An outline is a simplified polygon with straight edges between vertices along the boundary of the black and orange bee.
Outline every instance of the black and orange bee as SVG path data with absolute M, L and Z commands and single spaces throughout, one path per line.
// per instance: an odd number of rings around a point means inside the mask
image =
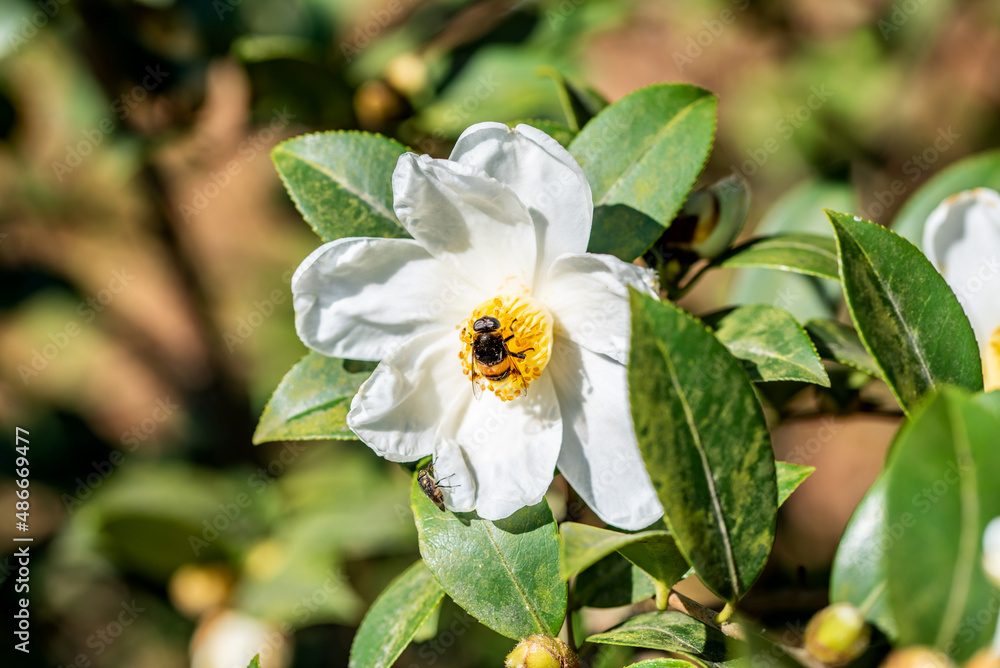
M 512 358 L 525 359 L 524 353 L 531 348 L 518 352 L 511 352 L 506 343 L 514 337 L 513 333 L 504 339 L 501 330 L 501 323 L 495 317 L 484 316 L 477 319 L 473 325 L 472 360 L 472 378 L 474 394 L 477 399 L 481 396 L 483 383 L 477 381 L 479 376 L 491 382 L 501 382 L 513 375 L 525 394 L 527 385 Z

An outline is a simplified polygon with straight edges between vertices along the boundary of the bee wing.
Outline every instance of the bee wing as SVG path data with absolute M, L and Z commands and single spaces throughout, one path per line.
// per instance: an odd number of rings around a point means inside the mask
M 479 376 L 473 370 L 472 376 L 472 380 L 473 392 L 475 399 L 479 400 L 481 397 L 483 392 L 482 383 L 478 381 Z

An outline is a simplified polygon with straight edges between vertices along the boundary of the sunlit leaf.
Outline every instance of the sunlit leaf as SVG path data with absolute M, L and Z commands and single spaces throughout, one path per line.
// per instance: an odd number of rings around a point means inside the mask
M 778 496 L 778 506 L 780 507 L 801 484 L 815 471 L 815 467 L 780 461 L 775 461 Z
M 424 623 L 441 603 L 444 592 L 422 561 L 418 561 L 396 578 L 377 598 L 362 621 L 355 635 L 350 651 L 349 668 L 390 668 Z
M 535 633 L 556 634 L 561 626 L 566 612 L 567 588 L 559 573 L 559 543 L 557 527 L 546 501 L 521 509 L 506 519 L 493 522 L 479 518 L 475 513 L 442 512 L 424 494 L 414 476 L 411 494 L 411 504 L 418 528 L 420 551 L 425 563 L 437 580 L 453 600 L 488 627 L 510 638 L 519 639 Z
M 853 327 L 828 319 L 813 319 L 806 323 L 805 328 L 813 342 L 820 356 L 864 372 L 875 377 L 881 377 L 881 373 Z
M 676 653 L 695 659 L 697 663 L 709 666 L 722 666 L 732 660 L 727 647 L 726 636 L 716 629 L 678 611 L 668 611 L 638 615 L 609 631 L 587 637 L 588 642 L 636 647 Z
M 773 451 L 762 411 L 749 380 L 739 363 L 702 323 L 674 306 L 633 292 L 631 296 L 632 336 L 629 376 L 631 405 L 639 446 L 664 510 L 664 518 L 680 550 L 707 586 L 727 601 L 737 601 L 757 579 L 770 552 L 774 536 L 777 507 L 777 492 Z
M 839 281 L 839 277 L 835 241 L 831 238 L 813 234 L 791 233 L 765 237 L 748 242 L 734 249 L 716 263 L 719 267 L 732 268 L 762 268 L 780 270 Z
M 905 412 L 911 410 L 928 391 L 938 385 L 951 384 L 973 390 L 983 389 L 978 347 L 970 325 L 954 294 L 937 271 L 917 248 L 891 231 L 857 217 L 828 211 L 837 239 L 842 281 L 848 306 L 860 338 L 882 372 L 885 379 Z

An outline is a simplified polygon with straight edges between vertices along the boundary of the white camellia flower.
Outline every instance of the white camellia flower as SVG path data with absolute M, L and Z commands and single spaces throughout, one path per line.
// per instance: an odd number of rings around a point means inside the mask
M 413 239 L 344 238 L 321 246 L 299 266 L 292 281 L 298 335 L 310 348 L 328 356 L 382 361 L 352 401 L 347 424 L 373 450 L 390 461 L 414 461 L 431 454 L 447 507 L 457 512 L 476 510 L 482 518 L 496 520 L 543 499 L 556 466 L 583 499 L 605 522 L 628 530 L 646 527 L 663 512 L 638 451 L 628 398 L 627 367 L 630 332 L 628 285 L 654 296 L 654 273 L 607 255 L 586 254 L 594 210 L 591 190 L 583 171 L 570 154 L 552 138 L 533 127 L 483 123 L 465 130 L 447 161 L 408 153 L 400 157 L 392 179 L 395 214 Z
M 984 188 L 978 188 L 953 195 L 940 204 L 931 214 L 924 228 L 923 247 L 925 254 L 943 276 L 956 294 L 971 324 L 981 351 L 986 390 L 1000 389 L 1000 193 Z

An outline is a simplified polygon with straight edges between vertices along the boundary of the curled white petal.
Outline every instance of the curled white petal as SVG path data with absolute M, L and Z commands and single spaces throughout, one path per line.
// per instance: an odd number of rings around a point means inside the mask
M 449 159 L 482 170 L 510 188 L 528 208 L 534 221 L 538 251 L 538 273 L 543 274 L 559 255 L 585 252 L 588 245 L 593 217 L 593 198 L 589 183 L 581 167 L 568 151 L 555 140 L 538 129 L 522 124 L 513 129 L 501 123 L 481 123 L 469 127 L 458 140 Z
M 459 393 L 471 393 L 470 383 L 463 373 L 456 357 L 461 344 L 452 327 L 425 332 L 409 340 L 387 356 L 365 382 L 353 400 L 346 422 L 360 439 L 382 457 L 395 462 L 415 461 L 434 452 L 437 431 L 447 408 Z
M 453 326 L 475 300 L 467 282 L 449 272 L 415 241 L 398 239 L 345 238 L 321 246 L 304 260 L 293 276 L 292 287 L 297 333 L 306 346 L 325 355 L 365 360 L 378 360 L 413 336 L 445 324 Z
M 564 255 L 554 262 L 541 289 L 541 296 L 556 320 L 558 333 L 594 352 L 604 354 L 621 363 L 627 363 L 630 337 L 629 285 L 645 294 L 656 297 L 656 276 L 653 270 L 636 266 L 609 255 L 586 254 L 582 255 Z
M 1000 326 L 1000 231 L 1000 194 L 986 188 L 978 188 L 951 196 L 939 205 L 928 218 L 924 231 L 923 248 L 927 256 L 944 277 L 957 296 L 972 326 L 981 349 L 985 350 L 991 338 Z
M 551 483 L 562 440 L 562 422 L 559 403 L 549 377 L 544 374 L 531 385 L 528 396 L 504 403 L 489 392 L 475 399 L 469 386 L 451 405 L 438 433 L 439 443 L 434 463 L 438 480 L 450 475 L 446 483 L 452 488 L 443 490 L 447 507 L 458 512 L 476 510 L 480 517 L 495 521 L 507 517 L 523 507 L 539 503 Z
M 627 366 L 570 342 L 558 342 L 549 366 L 559 398 L 563 419 L 563 443 L 558 462 L 559 469 L 572 487 L 604 522 L 629 531 L 642 529 L 661 517 L 663 511 L 640 454 L 634 430 L 628 395 Z
M 504 289 L 530 290 L 533 284 L 536 253 L 534 230 L 530 214 L 514 192 L 478 168 L 453 162 L 407 153 L 400 157 L 393 175 L 394 210 L 405 228 L 427 251 L 458 274 L 490 295 Z

